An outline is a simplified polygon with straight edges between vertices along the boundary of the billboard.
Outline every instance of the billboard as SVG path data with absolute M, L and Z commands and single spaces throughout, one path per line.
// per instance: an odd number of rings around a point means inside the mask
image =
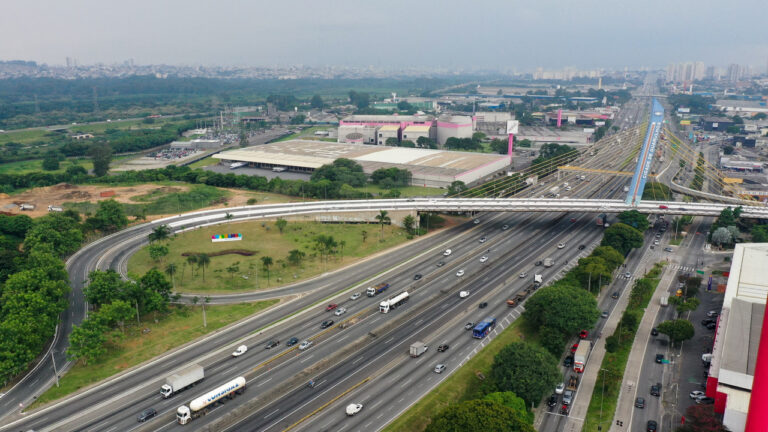
M 211 236 L 211 241 L 214 242 L 237 241 L 244 239 L 241 233 L 231 233 L 229 234 L 215 234 Z
M 507 129 L 506 133 L 509 134 L 516 134 L 518 133 L 519 121 L 515 120 L 508 120 L 507 123 Z
M 681 107 L 677 109 L 677 112 L 682 113 L 690 113 L 690 108 L 687 108 Z
M 585 133 L 594 133 L 595 131 L 595 129 L 593 128 L 584 128 L 583 131 Z
M 689 120 L 681 120 L 680 123 L 680 125 L 691 125 L 691 121 Z

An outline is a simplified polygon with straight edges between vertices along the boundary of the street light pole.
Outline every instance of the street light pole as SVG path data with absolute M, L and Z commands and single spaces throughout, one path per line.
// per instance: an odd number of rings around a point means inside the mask
M 56 384 L 58 388 L 59 386 L 59 377 L 57 372 L 56 369 L 54 354 L 54 350 L 52 348 L 51 353 L 51 357 L 53 364 L 54 374 L 56 378 Z

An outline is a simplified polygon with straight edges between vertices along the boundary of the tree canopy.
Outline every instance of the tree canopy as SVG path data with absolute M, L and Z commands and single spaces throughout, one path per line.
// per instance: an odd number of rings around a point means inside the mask
M 366 176 L 361 165 L 352 160 L 343 158 L 338 158 L 331 164 L 324 165 L 314 171 L 311 177 L 313 181 L 328 180 L 334 183 L 348 184 L 353 187 L 360 187 L 365 185 L 366 181 Z
M 690 321 L 683 319 L 678 319 L 676 320 L 670 320 L 660 323 L 657 327 L 659 332 L 668 336 L 673 345 L 674 344 L 691 339 L 694 335 L 694 327 Z
M 542 348 L 525 342 L 515 342 L 502 348 L 500 352 L 495 356 L 490 375 L 497 388 L 501 391 L 511 391 L 526 401 L 526 405 L 539 403 L 544 394 L 549 392 L 562 378 L 558 366 L 558 360 L 551 354 Z
M 641 232 L 631 226 L 621 223 L 615 223 L 605 230 L 603 239 L 601 245 L 606 246 L 610 246 L 625 256 L 628 254 L 631 249 L 641 247 L 643 244 L 643 236 Z
M 641 232 L 648 230 L 649 223 L 646 215 L 640 213 L 636 210 L 629 210 L 631 211 L 626 211 L 619 214 L 618 218 L 621 222 L 634 228 Z
M 570 335 L 578 333 L 582 329 L 591 328 L 598 319 L 600 312 L 597 308 L 597 303 L 593 295 L 585 291 L 556 284 L 538 290 L 531 296 L 525 304 L 525 311 L 522 316 L 535 327 L 548 327 L 556 330 L 561 333 Z
M 426 427 L 425 432 L 535 432 L 534 428 L 529 424 L 513 409 L 489 400 L 471 400 L 450 405 L 432 419 L 431 423 Z

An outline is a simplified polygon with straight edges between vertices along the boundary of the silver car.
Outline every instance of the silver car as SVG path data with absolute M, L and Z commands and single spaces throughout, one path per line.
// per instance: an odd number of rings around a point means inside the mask
M 313 345 L 313 342 L 309 340 L 304 340 L 299 346 L 299 350 L 303 350 L 302 351 L 307 349 Z

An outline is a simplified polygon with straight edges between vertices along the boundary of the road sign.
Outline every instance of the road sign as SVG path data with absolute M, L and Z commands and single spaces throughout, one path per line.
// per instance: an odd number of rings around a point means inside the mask
M 696 273 L 701 274 L 703 275 L 704 273 L 704 271 L 702 270 L 696 270 Z

